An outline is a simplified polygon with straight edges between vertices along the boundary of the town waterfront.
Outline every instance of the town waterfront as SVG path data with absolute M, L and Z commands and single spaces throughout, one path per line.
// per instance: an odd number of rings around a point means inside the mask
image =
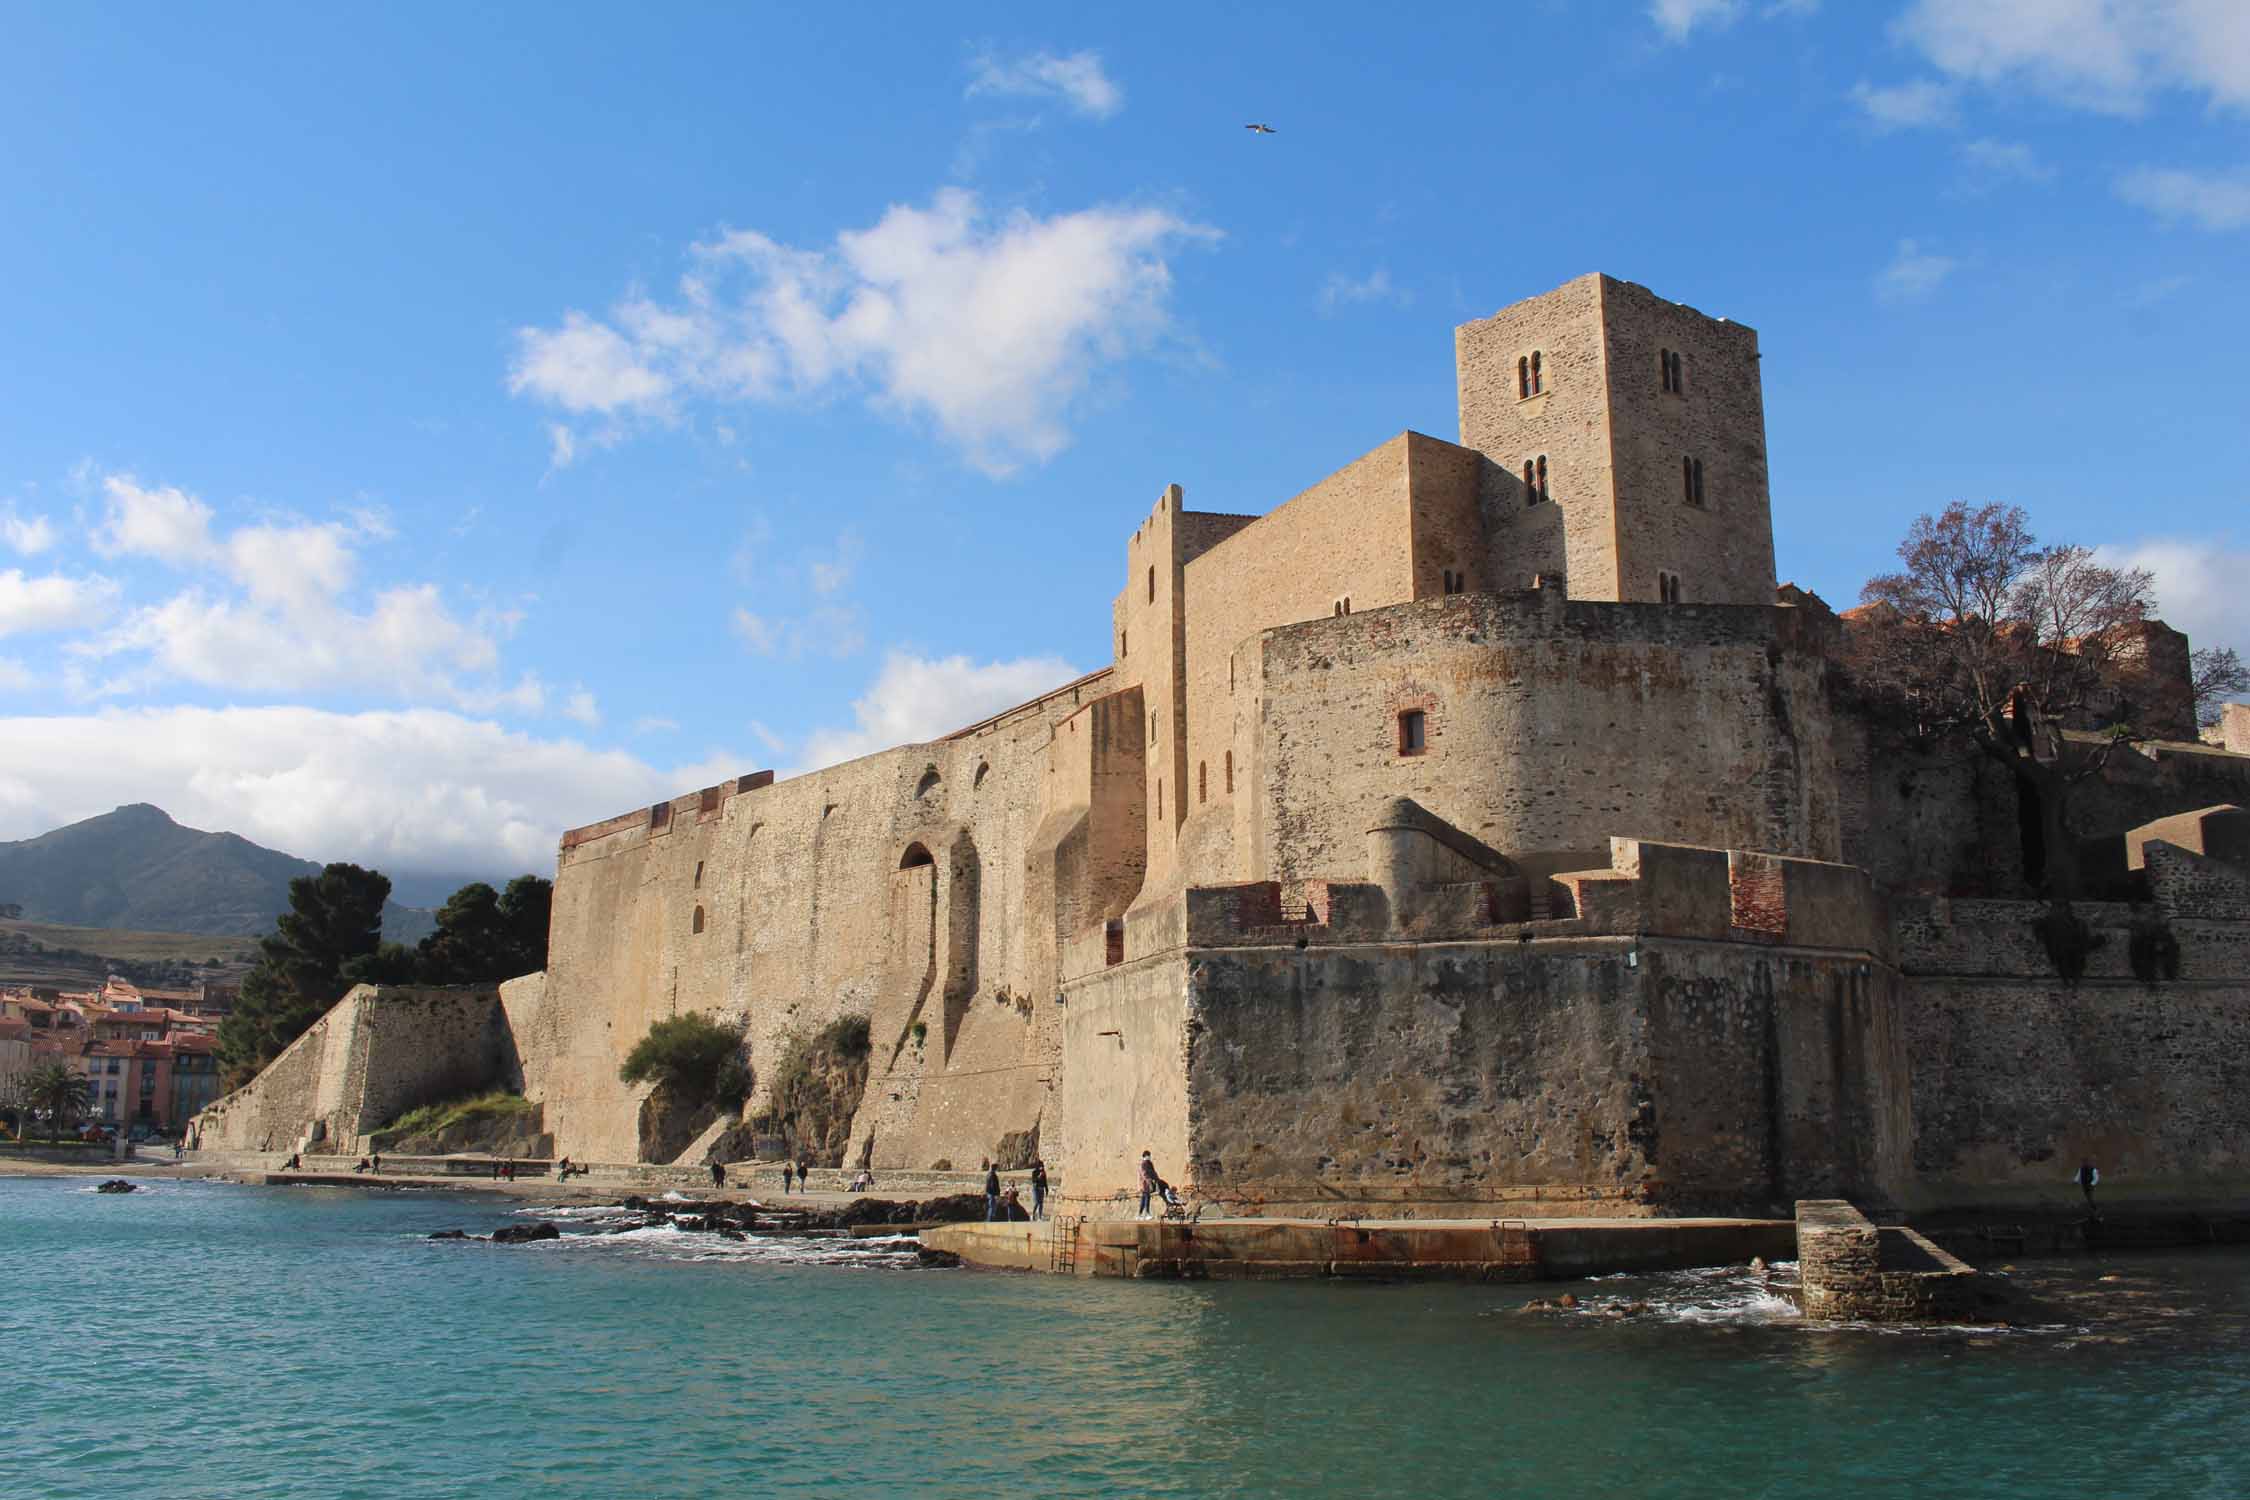
M 13 1269 L 0 1298 L 15 1421 L 0 1458 L 0 1496 L 294 1497 L 860 1495 L 1698 1495 L 2222 1496 L 2250 1488 L 2250 1255 L 2233 1251 L 2024 1262 L 2016 1273 L 2066 1314 L 2041 1329 L 1884 1331 L 1811 1327 L 1744 1271 L 1516 1287 L 1125 1283 L 918 1269 L 901 1242 L 737 1241 L 661 1229 L 510 1248 L 427 1241 L 434 1229 L 486 1230 L 540 1212 L 481 1197 L 155 1180 L 133 1195 L 97 1196 L 91 1178 L 0 1179 L 0 1220 Z M 1573 1312 L 1521 1312 L 1522 1303 L 1569 1289 L 1584 1302 Z M 598 1214 L 561 1214 L 569 1230 L 598 1229 Z M 1645 1299 L 1649 1313 L 1613 1319 L 1609 1309 Z

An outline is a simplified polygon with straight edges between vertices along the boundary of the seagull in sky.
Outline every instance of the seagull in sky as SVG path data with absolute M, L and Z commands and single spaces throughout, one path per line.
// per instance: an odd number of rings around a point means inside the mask
M 1278 133 L 1270 125 L 1259 123 L 1252 123 L 1245 126 L 1246 129 L 1254 133 L 1269 134 Z

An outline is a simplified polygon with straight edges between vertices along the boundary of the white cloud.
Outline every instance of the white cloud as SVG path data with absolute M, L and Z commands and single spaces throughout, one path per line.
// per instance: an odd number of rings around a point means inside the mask
M 2120 198 L 2150 211 L 2167 222 L 2186 222 L 2208 231 L 2223 232 L 2250 227 L 2250 171 L 2221 173 L 2149 168 L 2128 173 L 2116 183 Z
M 16 691 L 29 689 L 36 681 L 34 674 L 20 661 L 12 658 L 0 657 L 0 690 Z
M 33 556 L 52 548 L 57 540 L 56 528 L 45 516 L 23 516 L 11 505 L 0 505 L 0 544 L 23 556 Z
M 1862 80 L 1851 89 L 1850 98 L 1880 130 L 1941 127 L 1952 123 L 1956 115 L 1954 93 L 1947 85 L 1929 80 L 1916 80 L 1889 87 L 1876 87 Z
M 550 445 L 550 468 L 559 470 L 569 467 L 574 461 L 576 454 L 576 439 L 573 431 L 567 424 L 553 423 L 548 426 Z
M 90 677 L 82 666 L 71 673 L 78 692 L 104 697 L 177 680 L 253 692 L 373 689 L 411 700 L 536 710 L 543 696 L 535 685 L 496 689 L 483 681 L 498 665 L 497 637 L 513 627 L 509 616 L 491 613 L 465 623 L 448 608 L 433 584 L 396 583 L 356 602 L 359 548 L 390 533 L 380 514 L 361 510 L 349 522 L 265 521 L 219 533 L 211 506 L 179 488 L 143 486 L 130 476 L 111 475 L 101 484 L 107 506 L 93 538 L 105 554 L 150 557 L 191 575 L 187 586 L 166 600 L 129 609 L 97 635 L 70 644 L 74 657 L 103 664 L 107 677 Z
M 810 584 L 815 593 L 826 596 L 836 594 L 849 583 L 864 552 L 864 544 L 857 530 L 848 529 L 839 535 L 830 557 L 814 559 L 809 565 Z
M 204 709 L 179 707 L 111 710 L 89 715 L 0 719 L 0 838 L 23 838 L 134 800 L 153 802 L 190 827 L 233 831 L 259 843 L 318 861 L 347 859 L 394 871 L 551 872 L 560 832 L 718 779 L 658 768 L 625 753 L 529 736 L 484 720 L 433 709 L 343 714 L 298 707 Z
M 564 716 L 589 728 L 598 726 L 602 720 L 594 693 L 582 688 L 575 688 L 567 697 L 561 711 Z
M 2239 0 L 1915 0 L 1897 29 L 1945 74 L 1986 84 L 2023 86 L 2071 105 L 2109 113 L 2135 114 L 2153 92 L 2175 88 L 2204 96 L 2212 105 L 2250 109 L 2250 7 Z
M 752 231 L 732 231 L 694 249 L 694 263 L 671 306 L 631 296 L 600 323 L 572 311 L 558 330 L 523 329 L 510 390 L 577 412 L 666 421 L 686 393 L 717 401 L 768 401 L 846 386 L 864 389 L 879 406 L 933 422 L 977 466 L 996 474 L 1051 457 L 1069 443 L 1069 408 L 1096 371 L 1151 347 L 1171 332 L 1169 254 L 1183 243 L 1215 238 L 1216 232 L 1162 210 L 1104 206 L 1043 218 L 1024 212 L 989 218 L 973 193 L 949 187 L 925 209 L 894 204 L 872 228 L 842 232 L 827 251 L 799 251 Z
M 2126 545 L 2106 545 L 2098 549 L 2099 560 L 2108 566 L 2148 568 L 2154 576 L 2158 613 L 2171 626 L 2188 634 L 2194 647 L 2230 647 L 2250 653 L 2250 593 L 2243 589 L 2242 580 L 2250 577 L 2250 551 L 2201 540 L 2157 538 Z
M 1878 296 L 1887 301 L 1908 302 L 1925 299 L 1958 268 L 1958 260 L 1923 250 L 1914 239 L 1901 239 L 1891 262 L 1875 277 Z
M 2008 182 L 2040 183 L 2052 180 L 2056 170 L 2043 162 L 2028 145 L 1979 138 L 1963 145 L 1960 155 L 1971 185 L 1980 188 L 1989 188 Z
M 1672 41 L 1683 41 L 1700 26 L 1722 29 L 1733 24 L 1744 11 L 1743 0 L 1651 0 L 1647 14 Z
M 969 96 L 990 95 L 1030 97 L 1060 101 L 1084 116 L 1106 120 L 1123 108 L 1124 90 L 1107 76 L 1098 53 L 1087 49 L 1064 57 L 1046 51 L 1005 57 L 987 50 L 973 60 L 973 76 L 966 92 Z
M 77 629 L 98 623 L 112 608 L 117 585 L 99 575 L 76 578 L 56 573 L 32 578 L 19 569 L 0 570 L 0 638 L 16 634 L 44 633 Z
M 854 605 L 822 605 L 800 615 L 781 617 L 762 615 L 747 608 L 737 608 L 730 618 L 730 627 L 752 654 L 796 659 L 811 654 L 841 658 L 856 654 L 865 644 L 865 617 Z
M 667 718 L 655 716 L 642 716 L 633 722 L 631 731 L 635 736 L 677 732 L 681 726 L 677 721 Z
M 933 659 L 894 649 L 887 654 L 875 682 L 853 704 L 854 726 L 817 730 L 806 739 L 805 764 L 816 769 L 900 745 L 931 740 L 1037 697 L 1082 675 L 1065 661 L 1051 656 L 979 664 L 962 655 Z
M 1317 300 L 1323 315 L 1331 314 L 1338 306 L 1382 301 L 1404 306 L 1412 304 L 1412 293 L 1394 286 L 1386 268 L 1378 268 L 1365 277 L 1354 279 L 1340 272 L 1331 273 L 1323 284 Z
M 129 475 L 110 475 L 101 482 L 107 504 L 104 518 L 93 534 L 94 548 L 108 556 L 129 555 L 146 556 L 181 568 L 211 562 L 218 552 L 209 533 L 213 510 L 192 495 L 173 487 L 145 488 Z

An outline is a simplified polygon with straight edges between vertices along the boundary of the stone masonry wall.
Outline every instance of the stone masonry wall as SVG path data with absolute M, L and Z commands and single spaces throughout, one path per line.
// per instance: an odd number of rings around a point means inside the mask
M 203 1149 L 282 1152 L 317 1143 L 323 1151 L 350 1154 L 366 1151 L 366 1136 L 411 1109 L 489 1088 L 517 1086 L 521 1079 L 511 1038 L 496 990 L 476 987 L 432 989 L 356 986 L 251 1083 L 206 1107 L 191 1126 Z
M 1272 631 L 1263 638 L 1252 718 L 1236 758 L 1256 772 L 1257 850 L 1246 874 L 1288 880 L 1354 874 L 1363 867 L 1363 836 L 1377 808 L 1402 795 L 1505 854 L 1600 847 L 1614 834 L 1833 859 L 1840 839 L 1823 658 L 1795 642 L 1796 611 L 1709 606 L 1625 606 L 1579 603 L 1544 590 L 1510 595 L 1469 595 Z M 1425 713 L 1426 750 L 1402 753 L 1397 718 L 1408 709 Z

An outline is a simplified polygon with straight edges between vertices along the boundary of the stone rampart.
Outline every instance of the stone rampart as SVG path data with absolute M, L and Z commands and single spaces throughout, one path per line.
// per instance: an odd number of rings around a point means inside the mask
M 1807 1316 L 1833 1320 L 1885 1322 L 1962 1321 L 1974 1315 L 1984 1286 L 1976 1271 L 1909 1228 L 1874 1225 L 1846 1200 L 1800 1201 L 1795 1208 L 1801 1303 Z
M 368 1135 L 410 1109 L 495 1087 L 518 1088 L 521 1076 L 511 1032 L 497 991 L 489 987 L 427 988 L 356 986 L 251 1082 L 199 1112 L 189 1128 L 199 1148 L 220 1151 L 288 1151 L 315 1147 L 347 1154 L 366 1151 Z

